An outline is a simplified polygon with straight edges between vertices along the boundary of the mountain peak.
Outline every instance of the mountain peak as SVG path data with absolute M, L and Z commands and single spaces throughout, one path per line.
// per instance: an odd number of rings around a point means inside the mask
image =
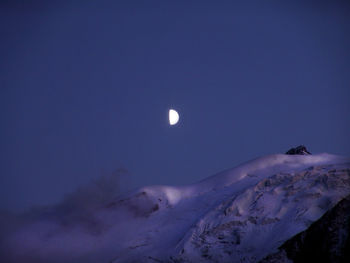
M 311 155 L 311 154 L 306 148 L 304 145 L 300 145 L 295 148 L 292 148 L 287 151 L 286 154 L 293 155 Z
M 344 198 L 350 194 L 350 158 L 323 153 L 325 154 L 305 155 L 275 154 L 258 158 L 212 176 L 194 184 L 182 186 L 147 186 L 118 198 L 113 199 L 100 207 L 94 207 L 81 214 L 67 214 L 62 210 L 46 215 L 40 215 L 24 224 L 6 240 L 8 257 L 5 262 L 82 262 L 86 263 L 105 262 L 152 262 L 175 263 L 208 262 L 258 262 L 267 256 L 277 252 L 280 246 L 299 233 L 308 229 L 312 223 L 318 220 Z

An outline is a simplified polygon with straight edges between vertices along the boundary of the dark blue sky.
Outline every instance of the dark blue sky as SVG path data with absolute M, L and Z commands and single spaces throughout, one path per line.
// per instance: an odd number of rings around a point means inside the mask
M 350 156 L 350 8 L 346 1 L 325 1 L 317 4 L 306 1 L 286 1 L 280 2 L 252 1 L 98 1 L 76 1 L 72 4 L 62 1 L 51 4 L 41 0 L 33 4 L 16 1 L 0 3 L 0 105 L 1 109 L 0 160 L 0 208 L 24 209 L 33 205 L 55 203 L 67 193 L 99 176 L 104 169 L 108 174 L 121 166 L 129 171 L 131 180 L 129 187 L 158 184 L 185 184 L 195 182 L 215 173 L 261 155 L 284 152 L 294 145 L 305 144 L 311 152 L 326 152 Z M 180 123 L 172 128 L 167 124 L 167 111 L 171 106 L 180 112 Z

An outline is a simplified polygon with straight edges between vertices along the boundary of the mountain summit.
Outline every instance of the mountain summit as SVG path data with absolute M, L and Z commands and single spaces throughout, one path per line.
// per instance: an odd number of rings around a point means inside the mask
M 292 148 L 286 152 L 286 154 L 293 155 L 306 155 L 311 154 L 306 148 L 304 145 L 301 145 L 295 148 Z
M 20 229 L 10 236 L 6 251 L 9 262 L 108 262 L 112 263 L 125 262 L 177 262 L 294 262 L 287 256 L 294 255 L 290 246 L 297 235 L 307 230 L 346 197 L 350 194 L 350 158 L 327 154 L 299 155 L 276 154 L 255 159 L 191 185 L 177 187 L 169 186 L 154 186 L 144 187 L 91 209 L 88 217 L 69 217 L 54 210 L 47 215 L 42 215 L 23 225 Z M 348 234 L 344 235 L 344 244 L 349 241 Z M 298 250 L 302 255 L 303 250 Z

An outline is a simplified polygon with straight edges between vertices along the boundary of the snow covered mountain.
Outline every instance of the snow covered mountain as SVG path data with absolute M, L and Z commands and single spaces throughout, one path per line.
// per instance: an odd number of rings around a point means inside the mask
M 307 155 L 292 155 L 279 154 L 261 157 L 210 177 L 198 183 L 181 187 L 163 186 L 153 186 L 145 187 L 121 197 L 109 201 L 98 207 L 94 207 L 87 220 L 62 220 L 62 214 L 58 215 L 54 212 L 28 222 L 9 236 L 6 250 L 8 262 L 108 262 L 112 263 L 129 262 L 258 262 L 268 256 L 278 252 L 280 246 L 299 233 L 308 229 L 311 224 L 319 219 L 350 193 L 350 158 L 327 154 Z

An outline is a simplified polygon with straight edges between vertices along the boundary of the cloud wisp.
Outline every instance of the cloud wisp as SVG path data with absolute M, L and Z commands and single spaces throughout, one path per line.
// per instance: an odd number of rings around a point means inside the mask
M 0 215 L 1 232 L 0 243 L 0 257 L 2 262 L 24 262 L 33 263 L 50 262 L 54 263 L 63 262 L 110 262 L 120 251 L 120 245 L 127 241 L 129 233 L 135 232 L 139 222 L 153 207 L 152 201 L 146 198 L 140 198 L 126 202 L 120 200 L 120 190 L 123 186 L 120 179 L 121 170 L 110 175 L 104 175 L 85 186 L 66 196 L 61 203 L 51 206 L 35 208 L 20 215 L 4 211 Z

